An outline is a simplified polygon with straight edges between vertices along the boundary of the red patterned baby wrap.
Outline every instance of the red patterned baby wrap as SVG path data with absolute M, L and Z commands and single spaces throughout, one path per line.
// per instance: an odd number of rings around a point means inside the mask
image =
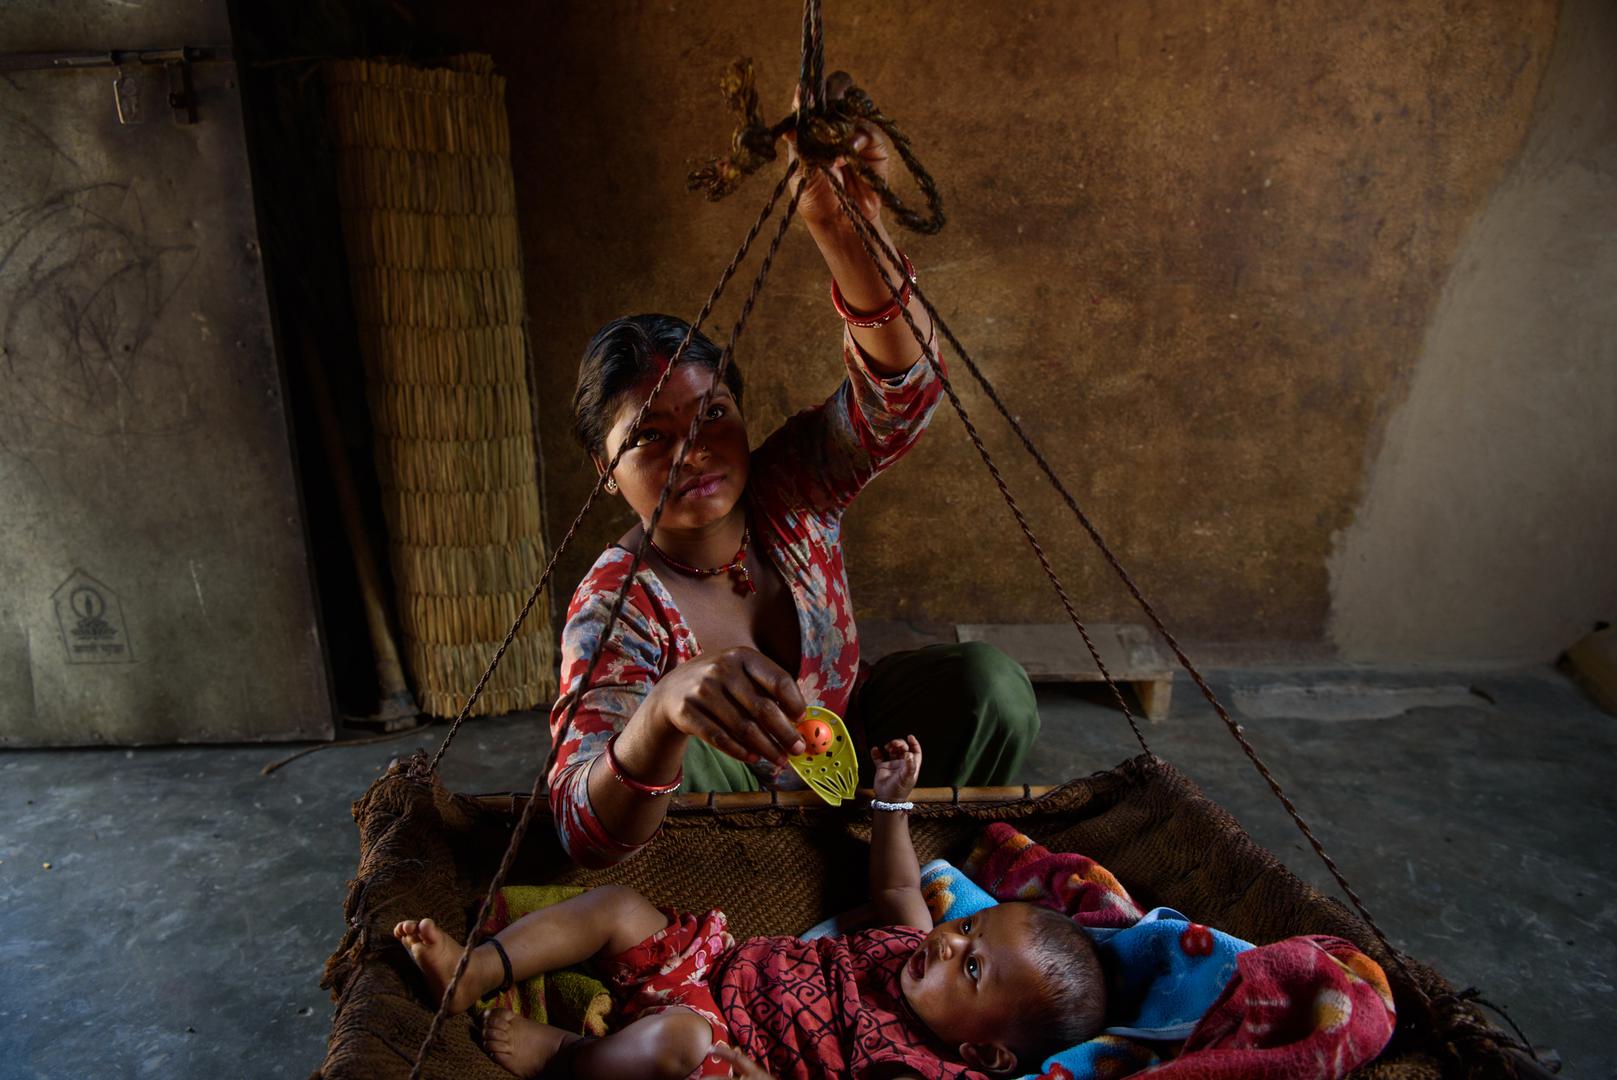
M 893 927 L 807 941 L 792 937 L 751 938 L 726 954 L 716 965 L 710 981 L 734 1045 L 781 1080 L 864 1080 L 903 1074 L 930 1080 L 988 1079 L 982 1074 L 943 1056 L 948 1052 L 913 1014 L 903 998 L 899 980 L 903 967 L 927 936 L 917 928 Z
M 669 925 L 628 950 L 597 965 L 613 988 L 623 1023 L 678 1008 L 692 1009 L 710 1024 L 715 1044 L 731 1040 L 708 983 L 709 973 L 715 961 L 735 944 L 723 913 L 714 909 L 698 917 L 664 908 Z M 710 1054 L 690 1077 L 729 1077 L 729 1066 Z
M 730 1043 L 782 1080 L 822 1080 L 889 1076 L 897 1071 L 931 1080 L 973 1080 L 983 1075 L 941 1056 L 945 1051 L 905 1005 L 899 983 L 900 971 L 926 935 L 913 928 L 886 928 L 808 942 L 794 937 L 759 937 L 736 945 L 720 910 L 696 916 L 663 909 L 670 925 L 629 950 L 599 964 L 617 998 L 623 1022 L 681 1007 L 692 1010 L 709 1022 L 715 1040 Z M 730 1068 L 710 1055 L 691 1077 L 727 1077 Z

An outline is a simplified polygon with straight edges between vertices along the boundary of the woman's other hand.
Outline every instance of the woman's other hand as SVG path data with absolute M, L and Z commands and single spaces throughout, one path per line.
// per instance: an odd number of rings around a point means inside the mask
M 788 754 L 800 753 L 806 748 L 794 725 L 807 708 L 794 679 L 770 659 L 752 648 L 737 647 L 702 655 L 676 667 L 656 683 L 644 702 L 657 720 L 671 728 L 702 741 L 740 761 L 749 762 L 762 758 L 784 768 Z
M 810 169 L 799 171 L 792 179 L 792 191 L 803 188 L 798 211 L 816 236 L 853 231 L 853 224 L 847 220 L 831 184 L 822 172 Z M 849 157 L 841 157 L 827 168 L 841 182 L 852 204 L 874 225 L 880 225 L 881 200 L 879 195 L 854 166 Z M 880 129 L 862 121 L 857 124 L 853 141 L 854 157 L 887 183 L 891 152 L 888 136 Z M 839 100 L 853 82 L 846 72 L 838 71 L 827 78 L 826 94 L 830 100 Z M 788 162 L 798 160 L 795 130 L 784 134 L 788 145 Z M 794 93 L 792 108 L 798 107 L 798 95 Z
M 892 146 L 882 129 L 860 121 L 853 140 L 853 159 L 843 157 L 826 167 L 842 184 L 852 205 L 871 225 L 875 239 L 869 240 L 843 210 L 831 183 L 819 169 L 798 170 L 791 182 L 802 190 L 798 209 L 848 309 L 859 314 L 890 312 L 896 291 L 910 271 L 897 256 L 885 253 L 897 250 L 882 221 L 880 196 L 854 165 L 864 165 L 885 184 L 888 179 Z M 931 338 L 931 321 L 918 296 L 909 300 L 907 318 L 888 317 L 883 323 L 850 324 L 849 331 L 872 372 L 882 379 L 906 374 L 923 353 L 919 342 Z M 852 82 L 845 72 L 837 72 L 827 79 L 827 96 L 834 100 L 844 95 Z M 786 132 L 790 160 L 797 160 L 795 132 Z M 872 260 L 867 241 L 878 255 L 879 263 Z
M 922 760 L 921 746 L 915 736 L 910 735 L 903 739 L 892 739 L 884 745 L 871 747 L 871 756 L 875 766 L 873 785 L 876 799 L 887 802 L 902 802 L 907 801 L 916 784 Z

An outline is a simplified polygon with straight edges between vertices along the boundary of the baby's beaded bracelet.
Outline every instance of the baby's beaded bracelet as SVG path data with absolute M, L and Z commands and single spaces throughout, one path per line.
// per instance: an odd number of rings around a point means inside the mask
M 871 799 L 870 806 L 877 811 L 902 812 L 912 811 L 916 805 L 912 801 L 894 802 L 888 802 L 878 799 Z

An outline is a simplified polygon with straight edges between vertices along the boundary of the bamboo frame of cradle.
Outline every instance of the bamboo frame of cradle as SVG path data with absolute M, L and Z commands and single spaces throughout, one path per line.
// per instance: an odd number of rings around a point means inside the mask
M 755 810 L 767 807 L 834 810 L 820 796 L 810 790 L 765 790 L 753 792 L 717 792 L 676 794 L 671 799 L 671 811 L 691 812 L 705 810 L 721 813 Z M 1023 785 L 1005 786 L 947 787 L 922 787 L 914 789 L 907 798 L 918 805 L 941 806 L 967 804 L 1012 803 L 1040 798 L 1056 788 L 1052 785 Z M 484 809 L 515 816 L 529 797 L 527 793 L 509 792 L 468 796 Z M 856 809 L 865 806 L 875 793 L 870 788 L 859 788 L 849 806 Z

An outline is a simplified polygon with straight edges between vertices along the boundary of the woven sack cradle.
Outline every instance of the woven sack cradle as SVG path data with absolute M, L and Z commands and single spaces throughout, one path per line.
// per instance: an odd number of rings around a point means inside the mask
M 1144 908 L 1166 905 L 1260 945 L 1304 932 L 1330 934 L 1350 940 L 1382 964 L 1392 985 L 1399 1014 L 1398 1032 L 1382 1058 L 1354 1075 L 1367 1080 L 1425 1080 L 1442 1076 L 1501 1077 L 1532 1074 L 1438 974 L 1414 961 L 1401 971 L 1358 917 L 1295 876 L 1182 774 L 1159 759 L 1138 756 L 1113 769 L 1033 795 L 1027 788 L 918 791 L 911 825 L 918 857 L 962 859 L 987 823 L 1006 820 L 1053 851 L 1079 851 L 1104 863 Z M 404 1080 L 434 1012 L 422 982 L 390 931 L 398 920 L 428 916 L 462 940 L 510 837 L 526 796 L 467 796 L 447 792 L 418 752 L 377 780 L 353 808 L 361 839 L 360 864 L 344 905 L 348 929 L 327 964 L 324 982 L 337 1004 L 326 1059 L 314 1076 L 323 1080 Z M 657 837 L 635 857 L 607 870 L 581 870 L 562 852 L 546 808 L 540 806 L 508 880 L 518 884 L 628 884 L 658 903 L 686 910 L 724 909 L 737 936 L 795 932 L 865 901 L 869 811 L 829 808 L 807 793 L 678 797 Z M 486 1080 L 510 1078 L 475 1043 L 469 1019 L 451 1018 L 427 1060 L 424 1077 Z M 1436 1004 L 1428 1011 L 1415 992 L 1416 985 Z

